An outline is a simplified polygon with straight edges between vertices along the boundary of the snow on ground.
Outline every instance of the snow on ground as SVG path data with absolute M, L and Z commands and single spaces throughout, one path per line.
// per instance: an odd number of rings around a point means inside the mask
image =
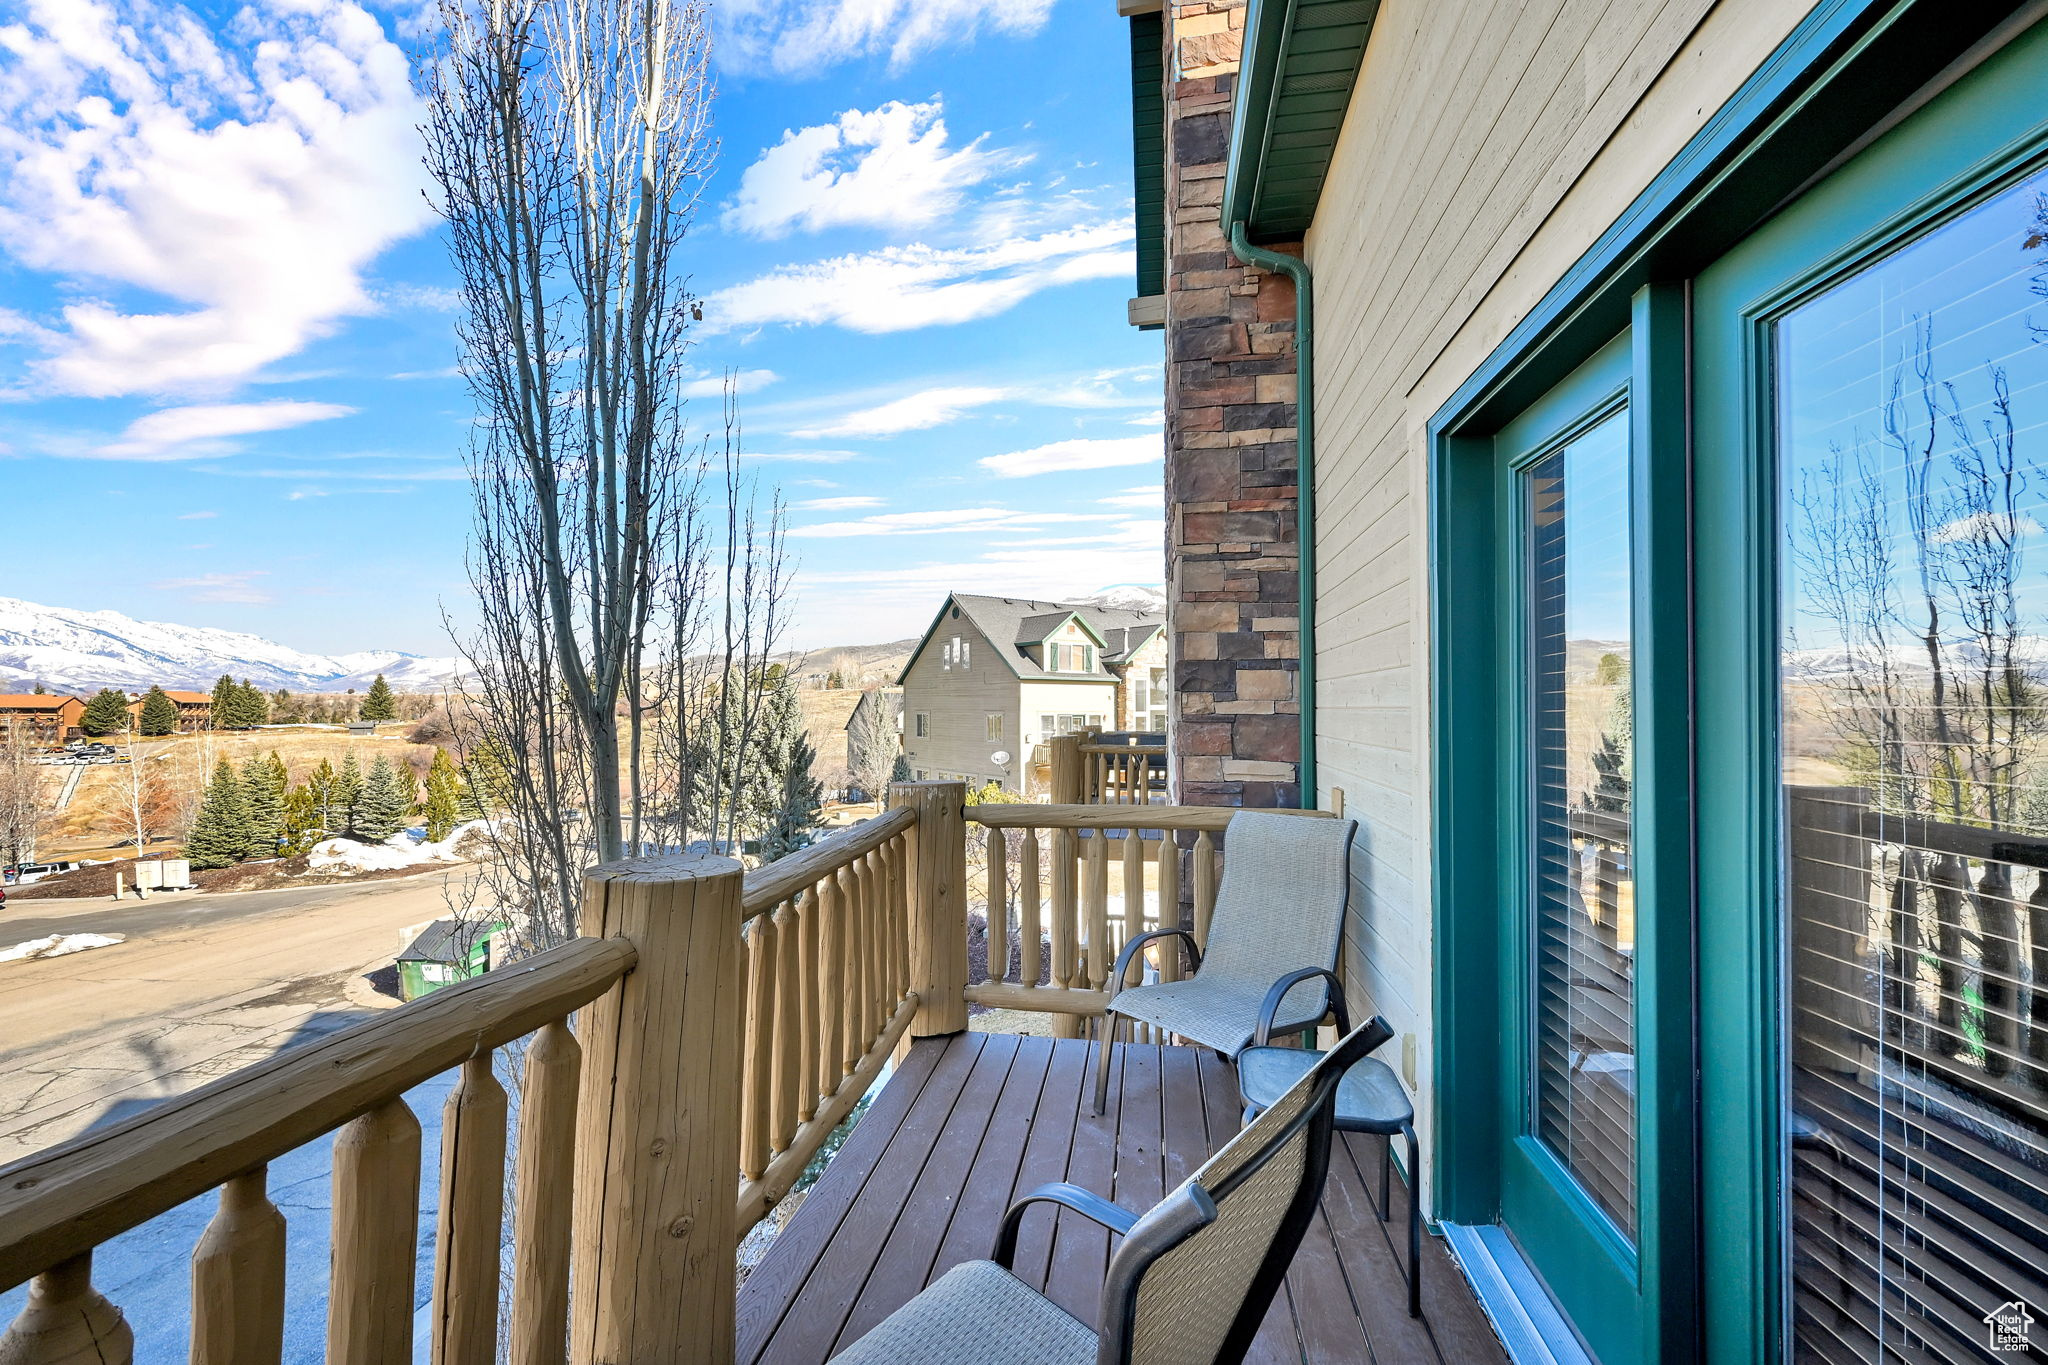
M 0 962 L 50 958 L 101 947 L 117 945 L 125 941 L 125 935 L 107 935 L 91 933 L 56 934 L 20 943 L 0 951 Z
M 380 844 L 367 844 L 347 839 L 326 840 L 314 846 L 308 856 L 309 871 L 319 872 L 378 871 L 398 870 L 431 863 L 453 863 L 467 860 L 470 844 L 489 836 L 489 821 L 473 821 L 457 826 L 446 839 L 435 843 L 424 840 L 423 831 L 403 831 Z

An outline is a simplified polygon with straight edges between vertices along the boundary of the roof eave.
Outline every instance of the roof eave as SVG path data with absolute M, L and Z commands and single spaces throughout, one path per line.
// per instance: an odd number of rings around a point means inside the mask
M 1248 0 L 1226 167 L 1222 224 L 1227 235 L 1231 224 L 1242 220 L 1255 243 L 1299 240 L 1307 231 L 1375 18 L 1379 0 Z M 1275 202 L 1268 174 L 1276 120 L 1292 62 L 1306 62 L 1320 68 L 1303 74 L 1304 81 L 1319 88 L 1309 96 L 1327 102 L 1334 96 L 1337 108 L 1335 119 L 1322 119 L 1329 126 L 1312 131 L 1305 144 L 1289 148 L 1298 161 L 1305 150 L 1309 160 L 1320 162 L 1312 176 L 1315 188 L 1307 204 Z M 1308 12 L 1316 20 L 1311 26 L 1297 22 Z M 1290 133 L 1292 142 L 1303 144 L 1303 134 Z

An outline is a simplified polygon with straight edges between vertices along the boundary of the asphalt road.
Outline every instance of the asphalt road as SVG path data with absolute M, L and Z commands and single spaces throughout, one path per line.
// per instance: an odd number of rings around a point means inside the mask
M 122 934 L 124 943 L 49 959 L 0 963 L 0 1165 L 128 1114 L 229 1071 L 359 1021 L 368 1011 L 346 988 L 367 967 L 396 953 L 400 929 L 448 914 L 449 897 L 462 896 L 461 869 L 356 886 L 314 887 L 220 895 L 175 893 L 141 901 L 12 901 L 0 914 L 0 948 L 55 933 Z

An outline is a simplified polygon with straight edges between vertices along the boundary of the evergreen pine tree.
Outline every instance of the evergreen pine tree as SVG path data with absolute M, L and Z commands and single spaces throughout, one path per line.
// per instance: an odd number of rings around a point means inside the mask
M 217 764 L 186 842 L 185 851 L 194 869 L 204 870 L 230 866 L 242 860 L 249 843 L 248 814 L 239 782 L 233 766 L 223 757 Z
M 748 823 L 758 831 L 763 861 L 773 861 L 803 846 L 818 824 L 822 790 L 812 771 L 815 754 L 805 731 L 801 705 L 788 672 L 773 668 L 765 680 L 768 688 L 755 753 L 748 764 Z
M 486 736 L 468 755 L 460 767 L 460 819 L 465 821 L 487 819 L 495 811 L 504 809 L 510 798 L 510 777 L 502 752 L 493 740 Z
M 375 843 L 385 840 L 401 831 L 412 809 L 414 793 L 410 769 L 401 770 L 381 754 L 373 763 L 364 785 L 356 816 L 356 836 Z
M 310 784 L 301 784 L 291 788 L 286 794 L 282 808 L 280 856 L 291 857 L 308 852 L 318 840 L 321 830 L 317 801 Z
M 138 729 L 140 734 L 151 737 L 173 734 L 178 730 L 179 716 L 177 707 L 160 686 L 152 686 L 145 698 L 140 710 Z
M 238 723 L 237 728 L 253 728 L 267 724 L 269 719 L 269 699 L 245 678 L 237 689 L 236 702 Z
M 338 777 L 331 762 L 323 757 L 310 775 L 305 785 L 313 806 L 314 820 L 323 838 L 340 831 L 334 797 Z
M 358 817 L 359 807 L 364 795 L 365 785 L 362 769 L 355 754 L 350 753 L 334 777 L 331 787 L 330 807 L 331 817 L 328 829 L 331 834 L 354 835 L 358 833 Z
M 234 728 L 232 723 L 237 710 L 236 703 L 236 684 L 230 676 L 224 675 L 213 685 L 211 696 L 211 728 L 215 730 Z
M 446 839 L 462 817 L 463 796 L 461 779 L 447 751 L 438 747 L 425 780 L 425 795 L 422 812 L 425 820 L 427 840 L 437 842 Z
M 248 828 L 247 857 L 274 857 L 283 826 L 284 787 L 280 779 L 281 764 L 274 768 L 272 759 L 252 756 L 245 761 L 239 774 Z
M 899 753 L 895 758 L 891 771 L 890 778 L 891 783 L 909 782 L 913 779 L 913 773 L 906 756 Z
M 129 727 L 129 699 L 119 690 L 107 688 L 99 691 L 88 701 L 80 721 L 80 726 L 86 734 L 96 738 L 123 732 Z
M 362 719 L 375 722 L 388 721 L 396 718 L 397 712 L 392 690 L 381 672 L 376 677 L 363 700 L 359 714 Z
M 38 679 L 31 692 L 35 695 L 47 695 L 47 687 Z

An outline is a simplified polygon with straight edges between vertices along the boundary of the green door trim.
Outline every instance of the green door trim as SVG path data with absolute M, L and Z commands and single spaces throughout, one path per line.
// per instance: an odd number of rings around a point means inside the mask
M 1820 4 L 1431 419 L 1428 517 L 1431 607 L 1433 990 L 1436 1029 L 1433 1144 L 1438 1216 L 1455 1222 L 1492 1222 L 1500 1203 L 1492 1157 L 1502 1138 L 1495 1093 L 1498 1065 L 1499 868 L 1505 852 L 1497 825 L 1493 721 L 1475 722 L 1500 695 L 1490 612 L 1499 585 L 1493 556 L 1470 553 L 1475 545 L 1499 546 L 1503 533 L 1490 466 L 1493 433 L 1625 327 L 1651 353 L 1686 341 L 1688 296 L 1676 281 L 1704 270 L 1926 87 L 1962 82 L 1976 66 L 1995 61 L 2012 9 L 1921 0 L 1845 0 Z M 1723 993 L 1752 1024 L 1720 1049 L 1720 1061 L 1745 1051 L 1750 1063 L 1718 1078 L 1704 1134 L 1696 1128 L 1697 1053 L 1688 1085 L 1661 1083 L 1638 1121 L 1661 1127 L 1658 1143 L 1680 1143 L 1685 1129 L 1702 1159 L 1695 1197 L 1665 1199 L 1655 1247 L 1643 1246 L 1646 1320 L 1657 1328 L 1643 1359 L 1775 1360 L 1780 1328 L 1776 1213 L 1753 1195 L 1775 1181 L 1774 1103 L 1775 981 L 1715 957 L 1734 943 L 1700 944 L 1699 991 Z M 1636 446 L 1663 451 L 1647 477 L 1677 479 L 1693 497 L 1686 419 L 1672 432 L 1662 420 L 1685 406 L 1692 355 L 1637 375 L 1637 418 L 1658 428 L 1636 434 Z M 1714 757 L 1775 772 L 1775 750 L 1749 726 L 1762 711 L 1697 715 Z M 1745 858 L 1773 848 L 1776 811 L 1768 800 L 1739 811 L 1711 804 L 1704 786 L 1697 798 L 1700 821 L 1741 831 Z M 1772 587 L 1753 572 L 1724 576 L 1711 611 L 1724 612 L 1739 598 L 1748 623 L 1770 619 Z M 1756 916 L 1739 951 L 1741 963 L 1759 961 L 1776 926 Z M 1670 819 L 1643 834 L 1668 856 L 1691 835 Z M 1638 551 L 1655 559 L 1693 558 L 1682 540 L 1664 536 Z M 1776 893 L 1769 864 L 1749 867 L 1751 904 Z M 1752 527 L 1739 565 L 1757 565 L 1769 537 Z M 1699 638 L 1718 638 L 1725 623 L 1697 601 Z M 1700 1209 L 1749 1206 L 1748 1215 L 1701 1226 Z M 1686 1059 L 1664 1039 L 1656 1054 L 1674 1082 Z M 1657 750 L 1692 747 L 1682 736 L 1638 735 Z M 1843 248 L 1839 262 L 1878 249 L 1876 238 Z M 1727 850 L 1700 848 L 1696 865 L 1711 868 Z M 1946 190 L 1951 207 L 1970 191 L 1959 181 Z M 1755 405 L 1740 416 L 1755 439 Z

